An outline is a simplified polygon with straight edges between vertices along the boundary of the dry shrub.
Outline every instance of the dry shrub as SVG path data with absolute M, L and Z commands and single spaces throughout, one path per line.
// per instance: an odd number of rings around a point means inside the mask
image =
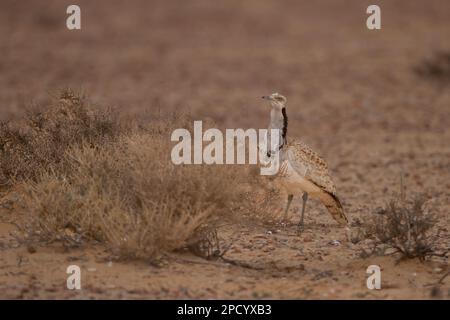
M 238 207 L 234 208 L 240 218 L 241 222 L 246 223 L 268 225 L 272 225 L 282 216 L 284 208 L 280 208 L 280 203 L 284 204 L 282 195 L 279 189 L 272 186 L 268 181 L 267 176 L 260 176 L 259 173 L 249 174 L 249 182 L 241 197 L 242 201 Z
M 93 145 L 103 143 L 112 139 L 122 132 L 118 122 L 110 110 L 102 110 L 88 107 L 86 99 L 70 90 L 63 90 L 48 108 L 41 112 L 29 112 L 23 121 L 0 123 L 0 185 L 10 187 L 18 180 L 36 179 L 39 174 L 47 171 L 51 168 L 55 170 L 60 164 L 66 149 L 70 146 L 86 142 Z
M 186 247 L 195 248 L 210 256 L 216 243 L 209 240 L 216 238 L 216 226 L 225 221 L 236 221 L 242 213 L 249 214 L 254 203 L 247 200 L 257 179 L 256 170 L 246 166 L 173 165 L 170 158 L 171 150 L 170 133 L 173 128 L 188 125 L 184 116 L 170 116 L 163 119 L 158 116 L 145 128 L 138 126 L 130 133 L 121 135 L 116 140 L 94 145 L 88 140 L 79 145 L 74 143 L 58 158 L 59 164 L 56 169 L 51 167 L 22 184 L 23 193 L 22 200 L 26 217 L 23 227 L 26 243 L 61 241 L 68 245 L 80 244 L 92 241 L 97 241 L 107 244 L 120 258 L 153 258 L 165 252 Z
M 154 257 L 163 252 L 180 248 L 196 241 L 201 241 L 205 226 L 212 227 L 230 212 L 230 208 L 240 197 L 240 183 L 243 179 L 238 170 L 231 167 L 199 165 L 191 166 L 174 166 L 168 157 L 170 150 L 166 139 L 161 136 L 145 134 L 135 134 L 129 137 L 123 137 L 116 143 L 97 148 L 91 148 L 88 144 L 70 149 L 66 154 L 66 172 L 57 174 L 45 173 L 37 183 L 27 185 L 25 197 L 25 211 L 30 214 L 28 228 L 30 235 L 41 241 L 66 240 L 96 240 L 107 243 L 120 257 Z
M 418 258 L 423 259 L 427 256 L 433 254 L 436 237 L 429 234 L 436 222 L 426 203 L 426 197 L 417 195 L 408 201 L 402 197 L 392 199 L 386 205 L 378 211 L 376 216 L 367 227 L 367 234 L 375 238 L 373 252 L 384 253 L 388 248 L 392 248 L 401 253 L 403 257 L 410 258 Z

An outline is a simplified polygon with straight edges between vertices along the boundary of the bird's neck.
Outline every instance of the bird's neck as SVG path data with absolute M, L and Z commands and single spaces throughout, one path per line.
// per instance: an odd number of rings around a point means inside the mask
M 281 109 L 276 108 L 272 108 L 270 116 L 269 132 L 271 128 L 272 129 L 279 129 L 280 131 L 281 137 L 279 146 L 280 150 L 287 142 L 287 135 L 288 119 L 285 106 Z

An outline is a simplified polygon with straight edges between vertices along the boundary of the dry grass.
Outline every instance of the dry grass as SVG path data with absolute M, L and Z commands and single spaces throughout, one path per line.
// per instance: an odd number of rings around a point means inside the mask
M 371 222 L 367 224 L 366 229 L 367 235 L 375 239 L 374 246 L 372 253 L 377 252 L 382 254 L 386 253 L 386 249 L 394 249 L 394 252 L 399 252 L 404 258 L 418 258 L 423 260 L 428 256 L 434 254 L 436 241 L 436 236 L 431 232 L 436 223 L 436 219 L 427 205 L 427 200 L 425 196 L 421 195 L 416 195 L 410 199 L 406 199 L 402 195 L 389 200 L 383 208 L 379 209 L 376 215 Z
M 85 142 L 93 145 L 107 142 L 122 132 L 117 120 L 110 110 L 94 110 L 89 108 L 86 99 L 70 90 L 63 90 L 48 108 L 42 111 L 29 112 L 23 121 L 16 122 L 0 122 L 0 185 L 11 187 L 16 181 L 34 179 L 42 172 L 57 168 L 64 156 L 65 150 L 70 146 Z
M 185 247 L 200 248 L 215 230 L 219 223 L 262 211 L 255 209 L 255 202 L 248 200 L 259 181 L 257 170 L 244 166 L 173 165 L 170 158 L 171 150 L 170 133 L 174 127 L 188 127 L 187 116 L 156 117 L 147 126 L 137 125 L 126 131 L 113 131 L 123 127 L 117 123 L 98 119 L 94 111 L 90 117 L 79 100 L 70 100 L 58 103 L 56 110 L 44 113 L 43 124 L 29 125 L 32 134 L 23 135 L 16 131 L 5 131 L 7 135 L 16 138 L 9 143 L 9 151 L 1 155 L 7 162 L 18 161 L 19 174 L 4 169 L 10 182 L 20 175 L 21 180 L 21 199 L 27 223 L 22 226 L 24 240 L 28 243 L 62 241 L 67 245 L 78 245 L 92 241 L 104 243 L 120 258 L 154 258 L 165 252 Z M 45 146 L 41 152 L 37 146 L 38 141 Z M 37 117 L 29 115 L 28 122 Z M 26 166 L 30 162 L 33 166 L 28 170 Z M 204 248 L 207 252 L 212 248 Z

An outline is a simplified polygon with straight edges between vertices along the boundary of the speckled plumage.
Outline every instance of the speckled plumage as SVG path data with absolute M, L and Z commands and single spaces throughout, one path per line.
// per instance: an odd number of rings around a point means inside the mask
M 327 164 L 320 156 L 304 143 L 300 141 L 295 141 L 283 147 L 282 153 L 286 154 L 281 156 L 286 160 L 284 161 L 289 161 L 297 173 L 303 175 L 306 179 L 311 181 L 322 189 L 332 194 L 336 194 L 336 188 L 330 176 Z
M 288 193 L 294 194 L 301 191 L 306 192 L 312 196 L 317 198 L 325 205 L 332 216 L 336 221 L 345 225 L 348 221 L 341 204 L 337 196 L 336 189 L 328 169 L 327 163 L 315 152 L 303 142 L 297 140 L 285 144 L 281 150 L 281 163 L 278 175 L 281 185 L 285 188 Z

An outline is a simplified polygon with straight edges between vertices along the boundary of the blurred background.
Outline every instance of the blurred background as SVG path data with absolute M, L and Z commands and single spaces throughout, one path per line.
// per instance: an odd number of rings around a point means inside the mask
M 48 93 L 66 86 L 83 91 L 100 104 L 120 107 L 128 112 L 138 113 L 144 108 L 160 108 L 166 110 L 185 109 L 200 117 L 208 116 L 229 126 L 249 126 L 262 125 L 255 116 L 266 116 L 267 110 L 261 107 L 260 95 L 277 91 L 289 97 L 291 117 L 306 116 L 308 122 L 331 121 L 330 126 L 354 117 L 362 126 L 381 122 L 389 126 L 392 116 L 406 117 L 404 112 L 413 113 L 415 117 L 404 119 L 402 125 L 435 125 L 449 115 L 430 103 L 434 91 L 416 77 L 412 69 L 434 52 L 450 51 L 450 2 L 444 1 L 376 1 L 381 8 L 382 30 L 374 31 L 366 29 L 366 8 L 374 1 L 268 1 L 264 0 L 222 1 L 191 0 L 187 1 L 118 1 L 114 0 L 76 1 L 82 12 L 82 30 L 70 32 L 66 27 L 66 9 L 73 1 L 58 0 L 22 1 L 2 0 L 0 6 L 0 75 L 0 101 L 1 119 L 12 117 L 32 102 L 41 103 L 48 99 Z

